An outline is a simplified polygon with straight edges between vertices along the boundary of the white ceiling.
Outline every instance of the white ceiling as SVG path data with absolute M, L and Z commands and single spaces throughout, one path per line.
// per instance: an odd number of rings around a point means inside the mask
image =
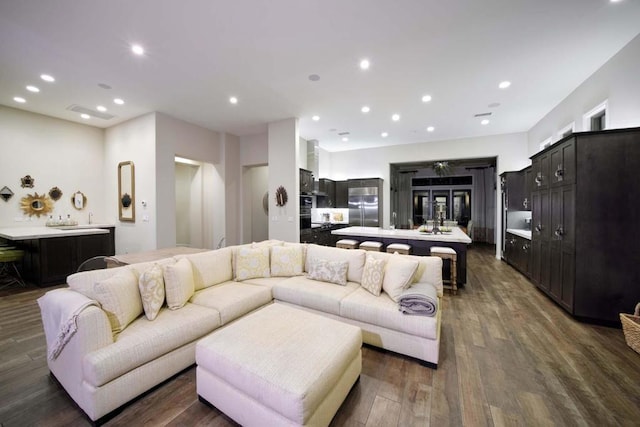
M 526 131 L 640 32 L 640 1 L 630 0 L 612 3 L 608 0 L 317 0 L 232 1 L 194 0 L 77 1 L 1 0 L 0 5 L 0 104 L 100 127 L 108 127 L 148 112 L 159 111 L 207 128 L 243 136 L 266 132 L 266 123 L 292 117 L 299 117 L 300 137 L 319 140 L 320 146 L 331 151 Z M 66 110 L 72 103 L 93 109 L 102 103 L 116 118 L 82 120 L 77 113 Z M 128 50 L 135 41 L 146 48 L 144 57 L 136 57 Z M 491 112 L 490 125 L 482 126 L 473 114 Z M 362 57 L 371 60 L 371 68 L 365 72 L 357 66 Z M 40 73 L 51 73 L 57 80 L 52 84 L 39 80 Z M 29 83 L 40 87 L 41 92 L 33 95 L 24 89 Z M 508 90 L 497 89 L 501 80 L 513 82 Z M 126 104 L 118 107 L 111 102 L 114 97 L 124 98 Z M 348 143 L 340 141 L 339 132 L 350 132 Z M 434 97 L 428 105 L 420 102 L 424 93 Z M 12 97 L 23 96 L 28 102 L 18 105 Z M 240 100 L 236 106 L 227 101 L 232 94 Z M 359 110 L 365 104 L 372 109 L 366 116 Z M 307 79 L 312 73 L 321 76 L 317 83 Z M 393 112 L 401 114 L 401 121 L 391 122 Z M 98 86 L 98 82 L 112 86 L 109 91 Z M 425 130 L 429 125 L 436 127 L 431 134 Z M 390 134 L 386 139 L 379 136 L 384 130 Z M 317 123 L 310 119 L 316 114 L 321 117 Z

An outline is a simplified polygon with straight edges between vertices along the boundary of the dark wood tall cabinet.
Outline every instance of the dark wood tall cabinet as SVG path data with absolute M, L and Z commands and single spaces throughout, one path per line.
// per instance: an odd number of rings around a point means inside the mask
M 621 312 L 631 312 L 640 299 L 640 255 L 638 217 L 640 202 L 640 188 L 637 175 L 640 170 L 640 128 L 574 134 L 532 156 L 532 233 L 531 280 L 572 315 L 589 320 L 617 323 Z

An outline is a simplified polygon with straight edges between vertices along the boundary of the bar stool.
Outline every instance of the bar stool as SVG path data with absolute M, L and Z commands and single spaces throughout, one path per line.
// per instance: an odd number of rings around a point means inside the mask
M 393 253 L 397 252 L 398 254 L 407 255 L 411 254 L 412 246 L 407 244 L 399 243 L 392 243 L 387 246 L 386 251 L 388 253 Z
M 447 247 L 442 247 L 434 246 L 430 248 L 430 252 L 431 256 L 437 256 L 444 260 L 450 260 L 450 280 L 443 280 L 443 282 L 449 282 L 451 285 L 446 287 L 451 289 L 453 294 L 456 295 L 457 293 L 457 254 L 455 250 L 451 248 Z
M 378 252 L 382 251 L 383 242 L 371 241 L 365 241 L 360 243 L 359 248 L 364 250 Z
M 16 265 L 17 262 L 21 262 L 25 254 L 25 252 L 14 247 L 0 247 L 0 289 L 17 283 L 19 286 L 26 287 L 26 285 Z
M 341 239 L 336 242 L 336 246 L 337 248 L 350 249 L 356 249 L 358 246 L 358 241 L 350 239 Z

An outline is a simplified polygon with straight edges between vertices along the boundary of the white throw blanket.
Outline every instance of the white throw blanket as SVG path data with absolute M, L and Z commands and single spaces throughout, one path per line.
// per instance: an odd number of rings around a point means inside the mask
M 55 360 L 71 337 L 73 336 L 77 329 L 76 321 L 79 314 L 87 307 L 93 305 L 99 305 L 96 301 L 88 298 L 77 292 L 70 292 L 67 288 L 51 290 L 37 300 L 40 307 L 43 321 L 46 338 L 48 345 L 48 356 L 49 360 Z
M 409 288 L 403 291 L 399 299 L 399 309 L 402 313 L 412 315 L 434 316 L 438 308 L 438 304 L 437 289 L 432 284 L 421 282 L 413 285 Z

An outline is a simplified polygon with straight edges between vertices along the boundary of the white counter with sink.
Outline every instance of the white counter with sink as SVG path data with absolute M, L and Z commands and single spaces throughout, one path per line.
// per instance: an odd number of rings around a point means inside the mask
M 33 227 L 6 227 L 0 228 L 0 238 L 14 241 L 21 240 L 73 236 L 99 234 L 107 234 L 111 231 L 105 228 L 114 227 L 114 225 L 102 224 L 92 224 L 90 225 L 64 226 L 58 227 L 35 226 Z

